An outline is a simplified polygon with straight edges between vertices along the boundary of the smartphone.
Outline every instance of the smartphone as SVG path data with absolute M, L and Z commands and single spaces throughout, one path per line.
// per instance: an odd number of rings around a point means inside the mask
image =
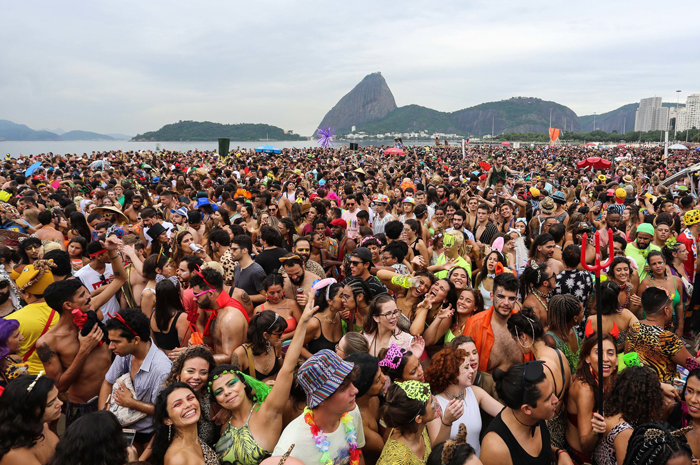
M 127 447 L 133 446 L 133 442 L 135 437 L 136 431 L 133 429 L 123 429 L 123 434 L 125 439 L 127 443 Z

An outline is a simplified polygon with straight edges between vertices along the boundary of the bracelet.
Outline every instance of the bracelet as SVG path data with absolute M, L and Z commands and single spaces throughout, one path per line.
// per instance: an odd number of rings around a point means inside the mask
M 563 449 L 557 449 L 556 452 L 558 458 L 562 453 L 567 453 L 568 456 L 568 451 L 567 451 Z
M 439 418 L 441 419 L 441 423 L 446 426 L 451 427 L 452 425 L 452 423 L 448 424 L 443 421 L 443 417 Z

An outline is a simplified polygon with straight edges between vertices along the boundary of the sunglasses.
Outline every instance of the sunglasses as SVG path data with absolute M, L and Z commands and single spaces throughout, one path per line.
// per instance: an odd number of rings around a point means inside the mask
M 216 290 L 214 289 L 208 289 L 208 290 L 195 294 L 192 295 L 194 296 L 192 297 L 197 298 L 203 295 L 208 293 L 213 292 Z
M 359 266 L 363 265 L 364 262 L 362 261 L 356 261 L 350 260 L 349 262 L 350 266 Z

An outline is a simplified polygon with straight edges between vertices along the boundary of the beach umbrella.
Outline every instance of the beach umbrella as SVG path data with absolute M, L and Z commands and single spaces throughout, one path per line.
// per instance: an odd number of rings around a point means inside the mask
M 388 148 L 390 149 L 386 149 L 384 152 L 385 155 L 405 155 L 405 153 L 402 149 L 398 148 Z
M 275 147 L 270 145 L 263 145 L 263 146 L 255 148 L 255 151 L 259 153 L 282 153 L 281 149 Z
M 35 162 L 35 163 L 29 166 L 25 172 L 25 177 L 30 176 L 40 167 L 41 167 L 41 162 Z
M 501 142 L 502 143 L 500 145 L 504 146 L 508 146 L 512 144 L 509 142 Z
M 593 142 L 590 142 L 585 145 L 587 146 L 596 146 L 597 144 Z
M 624 144 L 618 144 L 617 147 L 625 147 L 628 145 Z
M 670 146 L 669 145 L 668 149 L 673 150 L 689 150 L 687 149 L 689 148 L 682 144 L 674 144 Z
M 109 162 L 105 160 L 98 160 L 93 162 L 88 166 L 92 169 L 101 169 L 105 170 L 110 168 L 111 166 L 110 162 Z
M 576 167 L 579 169 L 587 168 L 590 167 L 596 169 L 608 169 L 611 167 L 611 163 L 609 160 L 603 159 L 599 157 L 589 157 L 577 163 Z

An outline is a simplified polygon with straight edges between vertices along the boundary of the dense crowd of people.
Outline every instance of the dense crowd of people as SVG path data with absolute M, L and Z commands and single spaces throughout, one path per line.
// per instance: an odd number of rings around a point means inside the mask
M 694 335 L 700 330 L 700 291 L 696 292 L 700 211 L 694 175 L 665 180 L 700 160 L 700 151 L 664 156 L 662 149 L 643 147 L 602 150 L 576 146 L 438 146 L 406 148 L 388 156 L 380 146 L 361 149 L 286 149 L 279 155 L 237 149 L 230 152 L 111 152 L 76 155 L 45 154 L 3 161 L 0 173 L 0 465 L 242 464 L 371 465 L 690 464 L 700 455 L 700 369 Z M 575 168 L 592 155 L 615 162 L 609 169 Z M 597 296 L 594 276 L 581 263 L 592 265 L 608 260 Z

